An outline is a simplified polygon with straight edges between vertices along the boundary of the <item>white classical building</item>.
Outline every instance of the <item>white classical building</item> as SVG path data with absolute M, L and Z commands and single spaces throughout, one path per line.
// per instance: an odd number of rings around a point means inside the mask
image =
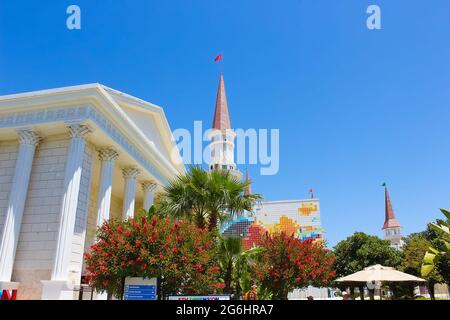
M 85 85 L 11 95 L 0 97 L 0 292 L 16 290 L 18 299 L 76 299 L 73 289 L 79 283 L 84 270 L 83 254 L 94 241 L 96 227 L 112 217 L 120 219 L 133 216 L 141 208 L 150 208 L 155 192 L 178 174 L 185 171 L 162 108 L 99 84 Z

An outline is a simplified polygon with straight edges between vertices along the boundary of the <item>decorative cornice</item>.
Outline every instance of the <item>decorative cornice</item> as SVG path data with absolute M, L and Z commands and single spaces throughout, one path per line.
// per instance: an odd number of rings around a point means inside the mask
M 122 172 L 124 179 L 136 179 L 137 177 L 141 172 L 142 171 L 138 168 L 133 166 L 131 167 L 126 167 L 122 169 Z
M 42 139 L 39 134 L 35 131 L 31 129 L 20 129 L 16 131 L 19 137 L 19 143 L 22 144 L 27 144 L 37 146 L 40 142 Z
M 117 159 L 119 155 L 119 153 L 115 150 L 113 148 L 107 147 L 106 148 L 102 148 L 98 149 L 98 154 L 100 162 L 101 161 L 113 161 Z
M 143 192 L 150 192 L 154 191 L 157 187 L 157 184 L 152 181 L 146 181 L 141 184 Z
M 84 105 L 82 106 L 56 108 L 50 108 L 44 109 L 10 113 L 5 115 L 0 115 L 0 128 L 6 128 L 16 126 L 24 126 L 33 125 L 50 122 L 73 121 L 81 121 L 87 119 L 89 116 L 89 110 L 92 109 L 88 106 Z
M 9 128 L 40 125 L 45 123 L 76 122 L 81 122 L 91 120 L 112 139 L 117 143 L 146 170 L 162 184 L 168 183 L 168 179 L 164 177 L 154 165 L 150 163 L 144 155 L 132 144 L 130 140 L 120 133 L 114 124 L 113 124 L 94 108 L 88 105 L 79 105 L 75 106 L 67 106 L 59 108 L 54 107 L 45 109 L 33 110 L 5 114 L 0 116 L 0 128 Z

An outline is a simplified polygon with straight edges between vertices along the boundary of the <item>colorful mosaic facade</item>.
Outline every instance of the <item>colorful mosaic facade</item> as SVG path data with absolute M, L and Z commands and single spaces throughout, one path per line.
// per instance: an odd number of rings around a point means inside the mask
M 320 219 L 320 208 L 318 199 L 311 199 L 309 200 L 283 201 L 268 202 L 262 203 L 259 207 L 255 209 L 253 216 L 241 216 L 229 222 L 222 225 L 221 232 L 224 236 L 238 236 L 242 238 L 245 249 L 251 248 L 265 233 L 285 232 L 303 240 L 310 239 L 323 239 L 323 231 Z

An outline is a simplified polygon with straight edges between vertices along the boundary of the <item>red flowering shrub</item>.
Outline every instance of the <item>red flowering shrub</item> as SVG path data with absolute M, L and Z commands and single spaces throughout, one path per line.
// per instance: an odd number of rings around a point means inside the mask
M 326 286 L 333 279 L 335 272 L 332 268 L 334 259 L 331 253 L 325 249 L 321 243 L 310 240 L 302 241 L 299 239 L 288 236 L 284 233 L 277 233 L 272 235 L 266 234 L 261 240 L 259 245 L 265 249 L 262 255 L 261 262 L 256 266 L 254 271 L 256 276 L 260 283 L 261 289 L 272 293 L 272 299 L 277 299 L 286 300 L 289 292 L 297 288 L 307 287 L 309 285 L 320 287 Z
M 98 240 L 91 248 L 90 253 L 85 254 L 87 269 L 91 278 L 91 285 L 100 292 L 105 290 L 117 296 L 122 294 L 123 281 L 125 277 L 142 277 L 147 278 L 160 277 L 161 294 L 204 294 L 217 292 L 220 287 L 219 274 L 215 258 L 216 254 L 216 248 L 213 236 L 208 231 L 200 229 L 187 222 L 174 220 L 169 218 L 160 219 L 156 215 L 150 219 L 144 216 L 138 219 L 131 219 L 124 221 L 115 221 L 105 222 L 98 232 Z

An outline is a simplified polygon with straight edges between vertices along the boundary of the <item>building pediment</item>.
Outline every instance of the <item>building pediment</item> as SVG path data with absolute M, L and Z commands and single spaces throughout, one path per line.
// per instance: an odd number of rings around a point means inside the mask
M 163 183 L 185 170 L 184 166 L 181 162 L 170 128 L 162 108 L 145 101 L 99 84 L 84 85 L 68 87 L 9 95 L 0 96 L 0 126 L 3 138 L 14 137 L 14 129 L 18 127 L 42 125 L 46 127 L 46 134 L 59 129 L 58 124 L 69 121 L 91 121 L 101 128 L 103 135 L 97 135 L 96 139 L 100 142 L 106 136 L 116 140 L 123 148 L 130 157 L 138 158 L 143 166 L 153 173 L 160 175 L 159 180 Z

